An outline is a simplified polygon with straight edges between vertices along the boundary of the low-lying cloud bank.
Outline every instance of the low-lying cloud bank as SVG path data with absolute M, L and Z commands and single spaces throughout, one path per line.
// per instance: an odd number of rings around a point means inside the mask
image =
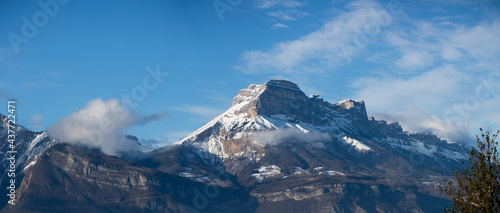
M 332 137 L 326 133 L 322 133 L 310 132 L 306 133 L 294 128 L 288 128 L 286 129 L 279 129 L 268 131 L 263 131 L 255 132 L 250 136 L 252 141 L 262 144 L 277 144 L 285 142 L 305 142 L 309 143 L 320 142 L 328 142 L 332 141 Z
M 157 114 L 145 116 L 130 110 L 116 99 L 112 99 L 105 101 L 99 98 L 89 101 L 86 105 L 86 107 L 75 112 L 65 118 L 60 119 L 58 123 L 49 127 L 47 131 L 50 137 L 69 144 L 84 146 L 90 148 L 96 148 L 105 154 L 109 155 L 120 156 L 139 149 L 140 145 L 135 141 L 126 137 L 124 131 L 135 125 L 144 125 L 151 121 L 162 119 L 168 114 Z
M 436 116 L 427 114 L 421 111 L 415 110 L 411 110 L 403 112 L 396 112 L 396 111 L 384 113 L 376 113 L 375 116 L 378 119 L 385 120 L 389 122 L 398 122 L 402 127 L 405 131 L 414 132 L 432 133 L 441 138 L 457 142 L 462 142 L 467 144 L 471 144 L 474 142 L 473 137 L 469 134 L 469 130 L 468 126 L 464 125 L 457 125 L 450 121 L 441 119 Z

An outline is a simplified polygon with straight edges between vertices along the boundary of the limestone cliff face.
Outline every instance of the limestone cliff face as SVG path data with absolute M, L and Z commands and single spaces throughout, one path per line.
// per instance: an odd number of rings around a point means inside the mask
M 210 198 L 203 194 L 208 187 L 202 183 L 197 182 L 181 177 L 160 172 L 155 169 L 146 167 L 138 163 L 127 161 L 88 150 L 63 144 L 57 144 L 47 150 L 36 164 L 28 170 L 16 194 L 18 198 L 16 206 L 8 205 L 2 212 L 186 212 L 194 210 L 208 212 L 221 212 L 230 211 L 253 212 L 256 204 L 250 196 L 243 191 L 218 187 L 216 195 L 214 188 L 210 188 Z
M 296 84 L 287 81 L 279 80 L 271 80 L 262 86 L 263 92 L 250 104 L 252 111 L 250 112 L 251 116 L 262 115 L 273 115 L 277 114 L 294 115 L 298 119 L 306 119 L 309 115 L 309 111 L 307 103 L 307 98 L 303 92 L 299 88 Z
M 345 117 L 351 120 L 359 120 L 358 122 L 368 123 L 368 118 L 364 101 L 354 101 L 350 99 L 334 104 L 326 102 L 318 95 L 312 95 L 308 97 L 304 94 L 297 85 L 291 82 L 284 80 L 273 79 L 262 85 L 251 85 L 246 89 L 241 90 L 233 100 L 233 106 L 246 101 L 250 102 L 236 112 L 238 113 L 248 113 L 249 117 L 280 115 L 286 115 L 291 117 L 298 121 L 319 125 L 326 122 L 324 116 L 331 113 L 332 111 L 347 115 Z
M 252 195 L 258 198 L 261 204 L 256 211 L 260 212 L 269 212 L 271 209 L 279 212 L 362 212 L 426 212 L 433 208 L 433 205 L 449 202 L 443 199 L 434 199 L 418 192 L 416 187 L 401 185 L 397 188 L 392 188 L 375 183 L 359 183 L 345 181 L 341 183 L 335 182 L 328 183 L 310 182 L 309 183 L 295 186 L 284 186 L 282 191 L 272 190 L 275 186 L 262 187 L 252 192 Z
M 251 85 L 246 89 L 241 90 L 233 100 L 233 106 L 241 103 L 245 101 L 251 102 L 237 113 L 247 112 L 250 117 L 255 117 L 258 115 L 289 114 L 297 115 L 299 117 L 303 117 L 302 113 L 306 113 L 309 111 L 307 107 L 307 98 L 297 85 L 291 82 L 283 80 L 271 80 L 262 85 Z

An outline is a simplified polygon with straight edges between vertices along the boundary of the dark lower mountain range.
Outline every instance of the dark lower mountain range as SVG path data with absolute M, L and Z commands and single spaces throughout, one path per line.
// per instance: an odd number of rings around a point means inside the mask
M 45 132 L 32 132 L 18 125 L 19 146 L 18 189 L 15 196 L 20 199 L 15 206 L 7 205 L 2 212 L 256 212 L 441 212 L 444 206 L 450 204 L 437 189 L 444 179 L 452 179 L 451 169 L 459 167 L 461 161 L 466 161 L 470 147 L 426 133 L 407 133 L 396 123 L 388 123 L 368 116 L 364 102 L 348 100 L 333 104 L 323 100 L 320 96 L 306 96 L 295 83 L 283 80 L 271 80 L 262 85 L 252 85 L 240 91 L 234 99 L 232 107 L 196 131 L 170 146 L 147 153 L 147 158 L 125 160 L 82 148 L 68 145 L 52 139 Z M 2 140 L 6 139 L 5 123 L 0 128 Z M 2 173 L 2 186 L 6 186 L 8 178 Z M 3 161 L 1 171 L 6 171 L 7 163 Z M 0 149 L 4 154 L 7 149 L 4 144 Z M 8 197 L 1 201 L 7 203 Z
M 180 212 L 198 208 L 208 212 L 253 212 L 258 203 L 256 198 L 251 197 L 248 191 L 236 188 L 222 187 L 215 188 L 202 183 L 166 173 L 147 167 L 135 162 L 128 161 L 85 149 L 64 144 L 56 144 L 41 155 L 39 160 L 32 168 L 27 171 L 17 194 L 19 198 L 15 206 L 8 205 L 4 212 Z M 207 201 L 207 196 L 217 196 Z

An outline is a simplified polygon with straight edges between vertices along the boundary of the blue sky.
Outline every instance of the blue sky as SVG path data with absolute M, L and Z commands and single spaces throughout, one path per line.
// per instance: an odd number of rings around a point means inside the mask
M 169 74 L 152 89 L 145 90 L 146 95 L 133 110 L 142 115 L 162 114 L 162 119 L 123 130 L 142 138 L 173 142 L 193 131 L 231 106 L 232 99 L 239 91 L 251 84 L 261 84 L 272 78 L 288 79 L 298 84 L 307 95 L 316 94 L 333 103 L 349 98 L 365 101 L 370 115 L 391 121 L 399 121 L 408 131 L 431 131 L 443 137 L 454 139 L 476 134 L 479 127 L 500 128 L 500 19 L 499 14 L 500 2 L 495 0 L 486 1 L 367 1 L 237 0 L 196 1 L 192 0 L 150 1 L 112 1 L 0 0 L 0 67 L 2 79 L 0 83 L 0 99 L 5 101 L 10 98 L 17 99 L 18 122 L 34 130 L 44 130 L 76 111 L 86 107 L 88 102 L 99 98 L 103 100 L 120 99 L 143 85 L 143 79 L 149 75 L 148 68 Z M 8 110 L 4 106 L 0 112 L 6 114 Z

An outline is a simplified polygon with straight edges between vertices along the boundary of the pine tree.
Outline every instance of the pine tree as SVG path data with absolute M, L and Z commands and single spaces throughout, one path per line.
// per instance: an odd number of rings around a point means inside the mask
M 455 181 L 448 181 L 444 188 L 440 187 L 454 203 L 450 208 L 447 207 L 443 212 L 480 212 L 485 213 L 500 212 L 500 173 L 499 154 L 497 151 L 498 142 L 495 141 L 499 133 L 493 134 L 488 129 L 485 133 L 481 128 L 481 138 L 477 135 L 477 150 L 472 148 L 469 160 L 471 168 L 465 168 L 463 161 L 462 163 L 463 169 L 452 170 L 455 176 Z

